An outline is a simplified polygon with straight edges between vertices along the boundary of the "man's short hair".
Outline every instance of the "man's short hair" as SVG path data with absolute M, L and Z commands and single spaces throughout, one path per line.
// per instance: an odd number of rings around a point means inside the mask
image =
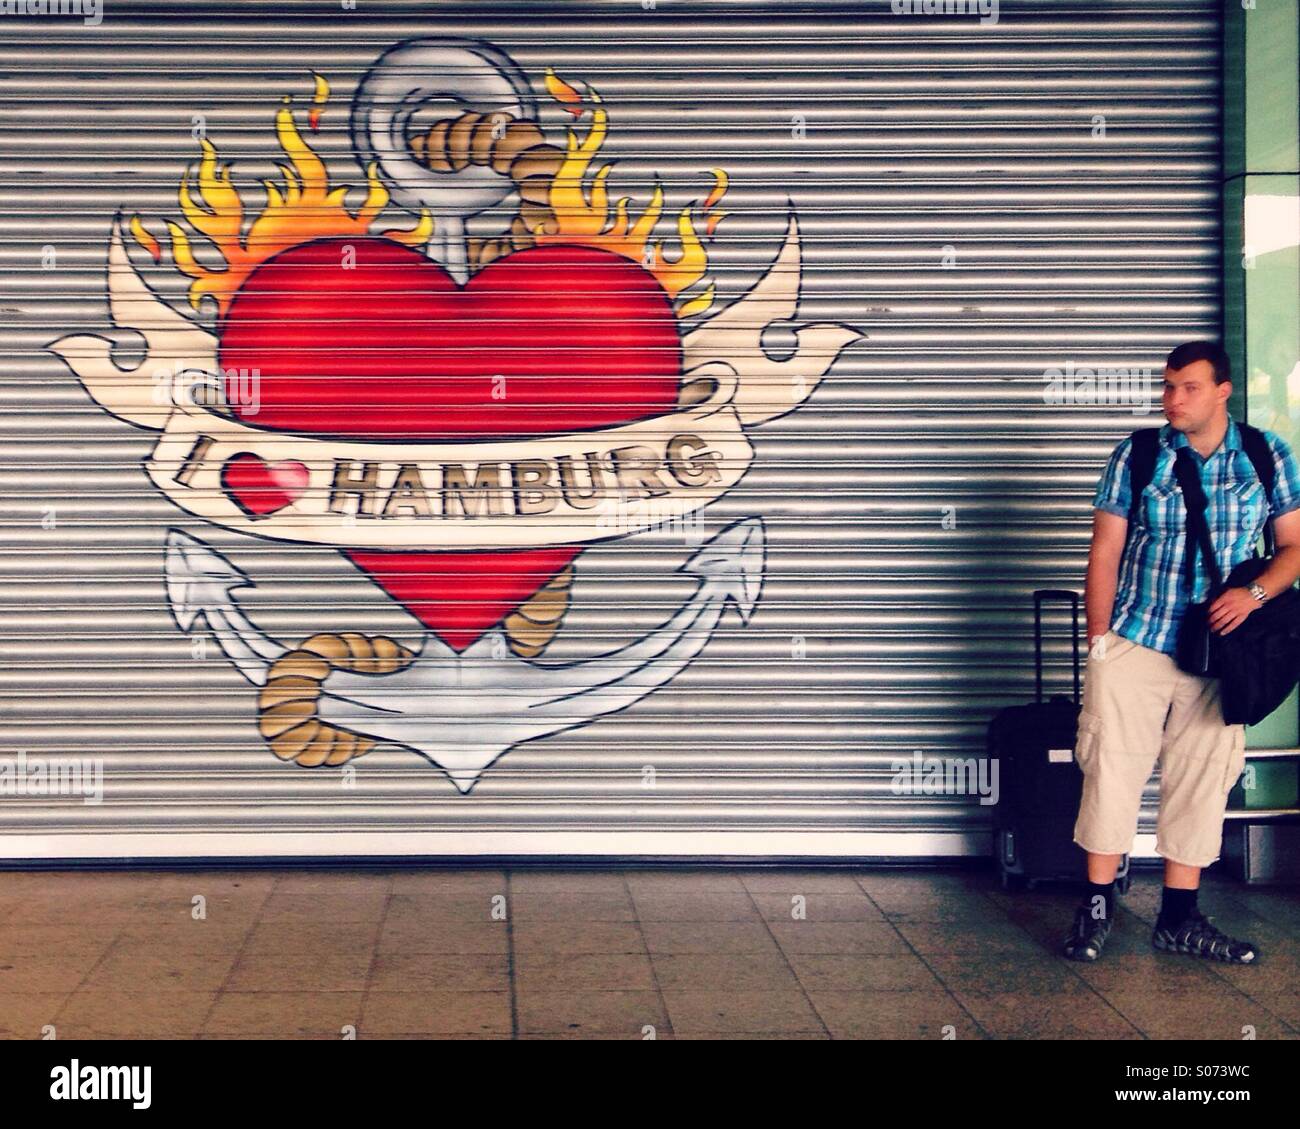
M 1183 343 L 1172 350 L 1166 361 L 1166 368 L 1179 370 L 1194 362 L 1203 360 L 1211 362 L 1216 385 L 1231 380 L 1231 367 L 1228 355 L 1219 343 L 1206 340 L 1200 340 Z

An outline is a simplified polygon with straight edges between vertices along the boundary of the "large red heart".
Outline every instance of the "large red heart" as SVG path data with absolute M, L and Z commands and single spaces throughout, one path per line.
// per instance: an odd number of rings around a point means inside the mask
M 300 434 L 401 441 L 538 435 L 601 428 L 670 411 L 676 405 L 681 369 L 680 340 L 670 300 L 653 275 L 612 252 L 573 246 L 546 246 L 513 253 L 480 271 L 462 289 L 439 264 L 390 240 L 329 238 L 300 245 L 266 260 L 241 286 L 221 326 L 219 361 L 223 370 L 258 371 L 258 403 L 238 404 L 235 373 L 226 382 L 237 412 L 250 425 Z M 461 651 L 541 587 L 581 551 L 580 545 L 521 551 L 450 553 L 345 550 L 349 558 L 451 646 Z

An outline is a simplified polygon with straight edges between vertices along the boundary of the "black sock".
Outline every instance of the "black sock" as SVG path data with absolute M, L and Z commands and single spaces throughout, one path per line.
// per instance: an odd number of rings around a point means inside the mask
M 1095 898 L 1100 897 L 1104 899 L 1105 915 L 1106 920 L 1113 920 L 1114 914 L 1115 884 L 1113 879 L 1111 882 L 1102 884 L 1086 881 L 1085 903 L 1092 909 L 1097 905 Z
M 1161 907 L 1156 927 L 1172 929 L 1180 925 L 1197 910 L 1197 890 L 1173 888 L 1166 885 L 1163 889 Z

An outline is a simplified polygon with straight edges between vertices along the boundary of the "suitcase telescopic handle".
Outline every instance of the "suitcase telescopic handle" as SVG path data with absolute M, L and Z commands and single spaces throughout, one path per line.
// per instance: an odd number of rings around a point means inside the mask
M 1079 633 L 1080 599 L 1079 594 L 1073 590 L 1041 589 L 1034 592 L 1035 671 L 1036 701 L 1041 702 L 1043 698 L 1042 606 L 1045 601 L 1056 600 L 1070 602 L 1072 615 L 1072 645 L 1074 700 L 1079 705 L 1081 694 Z

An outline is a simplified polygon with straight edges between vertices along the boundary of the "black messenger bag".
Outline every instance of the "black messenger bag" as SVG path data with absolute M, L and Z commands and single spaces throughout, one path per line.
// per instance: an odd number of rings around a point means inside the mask
M 1176 661 L 1180 669 L 1204 677 L 1219 678 L 1224 724 L 1257 724 L 1282 704 L 1300 678 L 1300 593 L 1293 587 L 1268 600 L 1228 634 L 1215 633 L 1208 625 L 1208 608 L 1226 588 L 1249 586 L 1271 564 L 1274 542 L 1271 517 L 1266 525 L 1265 540 L 1270 555 L 1256 555 L 1238 564 L 1224 580 L 1215 557 L 1206 515 L 1208 501 L 1188 449 L 1180 449 L 1175 467 L 1187 510 L 1185 571 L 1190 589 L 1194 574 L 1195 553 L 1202 552 L 1212 586 L 1206 600 L 1188 606 L 1176 638 Z

